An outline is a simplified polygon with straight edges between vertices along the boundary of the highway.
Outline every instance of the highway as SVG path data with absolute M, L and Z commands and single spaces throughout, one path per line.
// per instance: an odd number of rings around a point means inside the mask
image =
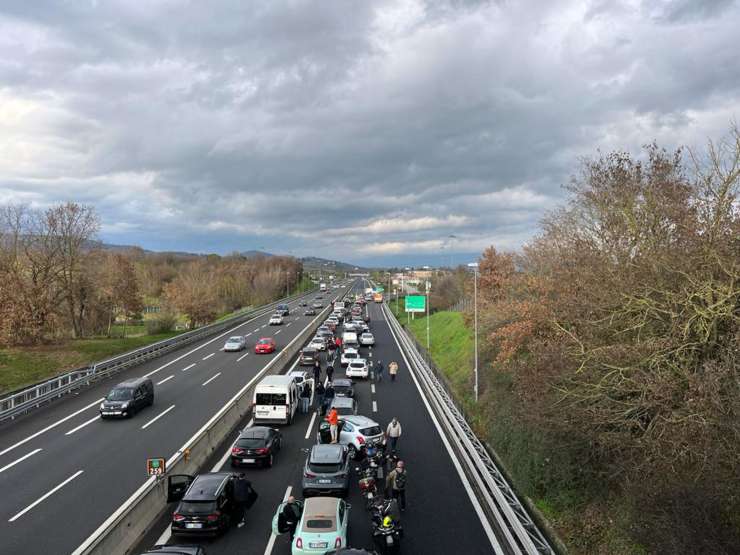
M 273 336 L 279 349 L 299 334 L 315 317 L 305 316 L 296 299 L 290 303 L 291 313 L 283 326 L 267 326 L 269 315 L 261 316 L 234 327 L 226 332 L 122 372 L 0 427 L 0 554 L 65 554 L 73 551 L 146 480 L 145 461 L 147 457 L 170 457 L 240 389 L 252 379 L 275 355 L 254 355 L 253 346 L 260 337 Z M 98 406 L 111 387 L 120 381 L 140 376 L 150 376 L 155 384 L 155 403 L 130 419 L 100 421 Z M 248 336 L 247 350 L 236 353 L 221 351 L 226 337 L 239 334 Z M 324 304 L 346 290 L 324 293 Z
M 386 373 L 383 381 L 376 385 L 356 379 L 356 390 L 361 414 L 375 419 L 384 428 L 393 416 L 397 416 L 403 425 L 403 436 L 399 443 L 399 450 L 409 472 L 408 507 L 403 516 L 405 532 L 401 552 L 411 554 L 492 554 L 497 543 L 489 524 L 478 516 L 469 486 L 461 478 L 409 373 L 379 306 L 369 302 L 368 308 L 371 318 L 371 329 L 376 339 L 376 348 L 361 348 L 373 362 L 379 359 L 387 366 L 392 359 L 400 363 L 398 380 L 393 384 Z M 247 524 L 242 528 L 233 527 L 222 537 L 214 539 L 200 539 L 186 538 L 179 543 L 200 543 L 205 546 L 209 555 L 243 554 L 287 555 L 291 551 L 287 536 L 273 537 L 270 531 L 272 517 L 279 503 L 290 493 L 300 498 L 302 469 L 307 450 L 314 444 L 319 419 L 310 414 L 300 416 L 291 426 L 282 426 L 283 448 L 276 458 L 274 466 L 268 469 L 243 469 L 261 497 L 247 515 Z M 369 517 L 364 508 L 353 472 L 348 500 L 350 504 L 349 542 L 352 547 L 371 548 Z M 169 538 L 169 514 L 161 518 L 157 528 L 139 545 L 138 554 L 156 543 L 178 543 L 178 539 Z M 229 444 L 208 463 L 204 471 L 231 470 L 227 457 L 231 443 L 236 439 L 236 432 L 230 439 Z M 344 376 L 338 365 L 335 377 Z

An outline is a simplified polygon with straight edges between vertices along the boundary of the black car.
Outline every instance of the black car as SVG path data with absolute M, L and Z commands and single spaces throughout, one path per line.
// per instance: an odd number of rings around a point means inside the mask
M 271 467 L 273 463 L 275 453 L 281 449 L 282 439 L 281 433 L 277 430 L 269 427 L 259 426 L 252 426 L 244 429 L 238 438 L 231 452 L 231 465 L 234 467 L 244 465 L 249 465 L 260 464 L 264 466 Z
M 315 309 L 311 307 L 309 307 L 304 311 L 304 315 L 309 316 L 314 316 L 317 314 Z
M 154 386 L 152 380 L 148 378 L 137 378 L 117 384 L 111 390 L 100 405 L 99 410 L 101 418 L 130 417 L 140 410 L 153 404 L 154 398 Z
M 168 475 L 167 502 L 179 502 L 171 520 L 171 531 L 173 535 L 217 535 L 226 531 L 232 519 L 236 514 L 236 508 L 233 495 L 235 474 L 227 472 L 204 473 L 195 477 L 188 475 Z
M 319 361 L 319 354 L 317 350 L 309 348 L 304 348 L 301 352 L 299 362 L 300 365 L 308 365 L 313 366 L 318 359 Z
M 306 307 L 308 305 L 307 301 L 303 300 L 301 301 L 300 301 L 299 305 L 302 307 Z
M 281 316 L 285 316 L 289 315 L 290 311 L 288 305 L 286 304 L 278 304 L 276 308 L 276 312 L 280 314 Z
M 332 384 L 336 397 L 354 397 L 354 391 L 353 384 L 352 380 L 344 378 L 337 378 L 333 380 Z
M 197 545 L 155 545 L 141 555 L 207 555 L 204 547 Z

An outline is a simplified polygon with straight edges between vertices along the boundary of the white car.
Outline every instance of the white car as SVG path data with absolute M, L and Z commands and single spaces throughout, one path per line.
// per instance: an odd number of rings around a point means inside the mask
M 360 345 L 365 346 L 370 346 L 375 345 L 375 340 L 373 334 L 369 332 L 365 332 L 360 335 L 359 341 Z
M 282 325 L 284 320 L 282 315 L 277 313 L 272 315 L 269 321 L 269 325 Z
M 356 349 L 352 348 L 346 348 L 342 353 L 340 358 L 340 362 L 342 366 L 348 366 L 351 361 L 356 360 L 361 358 L 359 353 Z
M 308 380 L 310 376 L 308 371 L 302 370 L 293 370 L 288 373 L 289 376 L 293 378 L 293 380 L 298 384 L 302 384 L 306 380 Z
M 308 348 L 322 351 L 326 351 L 326 341 L 321 337 L 314 337 L 310 343 L 309 342 Z
M 231 336 L 226 342 L 223 348 L 224 352 L 235 351 L 240 351 L 246 348 L 246 338 L 242 336 Z
M 367 362 L 364 358 L 358 358 L 350 361 L 345 372 L 345 376 L 350 377 L 367 378 L 369 374 L 369 370 Z

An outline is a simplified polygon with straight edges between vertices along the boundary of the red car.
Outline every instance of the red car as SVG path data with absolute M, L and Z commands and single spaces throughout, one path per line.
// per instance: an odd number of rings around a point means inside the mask
M 255 354 L 267 354 L 272 353 L 276 351 L 276 344 L 274 338 L 261 338 L 257 343 L 255 347 Z

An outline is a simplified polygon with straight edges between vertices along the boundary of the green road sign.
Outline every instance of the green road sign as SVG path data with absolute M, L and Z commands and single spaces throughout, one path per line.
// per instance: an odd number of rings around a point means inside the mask
M 375 288 L 375 292 L 384 292 L 384 288 L 382 286 L 378 286 Z
M 147 476 L 158 476 L 166 474 L 166 459 L 162 458 L 147 458 Z
M 414 295 L 410 296 L 405 296 L 405 312 L 425 312 L 425 296 L 421 295 Z

